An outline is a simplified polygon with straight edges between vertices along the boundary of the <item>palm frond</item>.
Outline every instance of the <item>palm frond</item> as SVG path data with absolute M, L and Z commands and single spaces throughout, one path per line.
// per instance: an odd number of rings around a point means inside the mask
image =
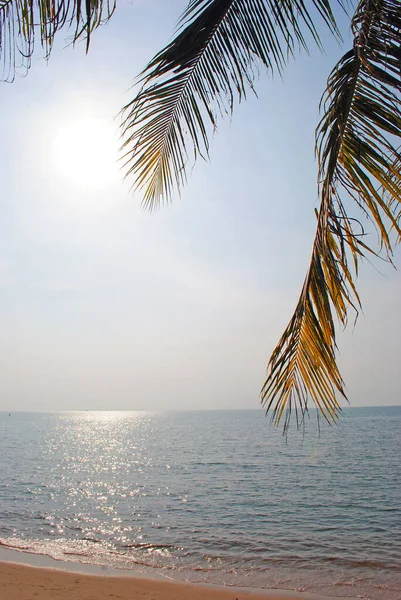
M 298 47 L 306 47 L 304 32 L 308 31 L 316 43 L 320 43 L 313 17 L 301 0 L 191 0 L 180 22 L 179 30 L 174 40 L 153 58 L 141 75 L 142 86 L 136 98 L 123 109 L 122 137 L 124 154 L 123 158 L 128 175 L 136 175 L 136 187 L 144 188 L 144 204 L 152 210 L 162 200 L 170 200 L 175 187 L 181 188 L 186 179 L 187 161 L 195 162 L 198 156 L 208 154 L 210 132 L 216 128 L 218 115 L 232 112 L 235 100 L 240 101 L 253 86 L 259 63 L 273 71 L 282 72 L 288 57 Z M 318 13 L 333 33 L 337 34 L 336 24 L 328 0 L 312 0 L 314 13 Z
M 72 38 L 73 42 L 81 38 L 86 39 L 86 49 L 88 50 L 91 33 L 99 26 L 107 21 L 113 13 L 115 8 L 115 0 L 0 0 L 0 72 L 2 81 L 13 81 L 16 72 L 25 73 L 30 66 L 31 57 L 34 51 L 35 41 L 39 40 L 47 58 L 50 54 L 56 32 L 65 26 L 73 30 Z
M 320 207 L 310 266 L 295 312 L 269 361 L 266 380 L 261 393 L 262 402 L 271 413 L 273 422 L 278 425 L 285 411 L 284 432 L 288 429 L 291 416 L 294 412 L 298 426 L 303 423 L 310 400 L 329 424 L 335 421 L 341 409 L 336 393 L 346 398 L 344 384 L 336 363 L 336 342 L 334 314 L 345 327 L 350 308 L 357 310 L 361 304 L 354 284 L 360 259 L 368 253 L 376 254 L 382 250 L 391 257 L 393 246 L 391 231 L 400 236 L 401 181 L 399 143 L 401 131 L 401 4 L 398 0 L 361 0 L 352 21 L 354 44 L 332 71 L 322 103 L 324 113 L 317 130 L 317 153 L 319 161 Z M 353 201 L 374 225 L 379 235 L 378 249 L 368 245 L 356 222 L 347 215 L 345 204 Z

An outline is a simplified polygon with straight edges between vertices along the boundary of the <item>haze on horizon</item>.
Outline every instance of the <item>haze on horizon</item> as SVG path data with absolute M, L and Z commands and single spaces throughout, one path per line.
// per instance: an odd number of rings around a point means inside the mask
M 2 84 L 2 111 L 0 115 L 0 167 L 2 186 L 0 232 L 0 410 L 125 410 L 257 408 L 267 361 L 294 309 L 307 268 L 313 240 L 317 197 L 313 134 L 318 120 L 318 105 L 328 75 L 342 51 L 330 38 L 324 39 L 326 54 L 313 50 L 290 64 L 283 79 L 271 79 L 262 72 L 257 90 L 259 98 L 252 96 L 235 110 L 232 122 L 223 121 L 211 147 L 211 163 L 197 163 L 180 198 L 151 215 L 140 209 L 140 193 L 131 194 L 118 164 L 118 111 L 135 93 L 128 87 L 149 59 L 169 40 L 185 0 L 121 3 L 109 24 L 94 33 L 87 57 L 82 44 L 65 48 L 66 31 L 61 34 L 48 64 L 37 53 L 27 78 L 17 77 L 13 85 Z M 397 370 L 401 353 L 401 274 L 378 260 L 373 267 L 365 263 L 358 282 L 364 309 L 355 328 L 339 334 L 340 364 L 352 406 L 401 404 L 401 385 Z

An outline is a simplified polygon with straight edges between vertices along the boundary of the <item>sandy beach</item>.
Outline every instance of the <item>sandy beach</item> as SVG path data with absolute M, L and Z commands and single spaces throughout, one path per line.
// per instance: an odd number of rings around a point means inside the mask
M 1 562 L 0 567 L 0 598 L 6 600 L 136 600 L 258 600 L 264 598 L 268 600 L 318 600 L 319 596 L 271 590 L 252 591 L 229 587 L 226 588 L 140 577 L 125 577 L 85 575 L 52 569 L 34 567 L 5 562 Z
M 123 598 L 150 600 L 197 597 L 229 599 L 255 597 L 312 600 L 350 597 L 374 600 L 401 600 L 399 517 L 399 435 L 401 407 L 395 409 L 351 409 L 344 421 L 345 432 L 333 429 L 329 438 L 307 438 L 286 444 L 267 433 L 256 411 L 142 412 L 18 413 L 0 413 L 0 508 L 0 558 L 1 572 L 0 599 L 52 599 Z M 356 469 L 354 455 L 361 459 Z

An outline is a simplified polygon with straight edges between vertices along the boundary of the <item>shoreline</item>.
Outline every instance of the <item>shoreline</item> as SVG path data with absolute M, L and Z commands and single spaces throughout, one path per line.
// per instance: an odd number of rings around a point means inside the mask
M 58 561 L 47 556 L 20 551 L 14 551 L 0 548 L 0 599 L 9 600 L 71 600 L 107 600 L 111 599 L 128 600 L 201 600 L 342 600 L 338 597 L 280 589 L 255 588 L 180 581 L 158 575 L 150 576 L 141 572 L 120 570 L 88 564 L 63 561 Z
M 160 574 L 149 575 L 140 571 L 136 571 L 125 569 L 118 569 L 111 567 L 72 560 L 68 560 L 56 559 L 48 555 L 32 552 L 28 550 L 14 549 L 4 547 L 0 545 L 0 565 L 6 563 L 17 564 L 23 566 L 66 572 L 85 575 L 102 576 L 127 577 L 132 577 L 168 580 L 170 579 Z
M 30 600 L 34 598 L 41 600 L 66 600 L 72 598 L 76 600 L 108 600 L 114 598 L 121 600 L 189 600 L 259 600 L 337 600 L 332 597 L 310 594 L 306 592 L 293 592 L 282 590 L 273 590 L 231 587 L 151 578 L 142 576 L 105 574 L 101 575 L 86 574 L 52 568 L 48 568 L 10 562 L 0 562 L 0 598 L 6 600 Z

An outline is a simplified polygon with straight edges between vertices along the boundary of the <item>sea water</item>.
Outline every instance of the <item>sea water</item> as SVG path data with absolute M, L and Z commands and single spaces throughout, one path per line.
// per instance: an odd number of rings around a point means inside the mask
M 292 430 L 287 439 L 271 426 L 261 411 L 0 413 L 0 543 L 3 547 L 51 556 L 56 559 L 103 565 L 188 580 L 239 586 L 302 590 L 340 597 L 360 597 L 375 600 L 399 600 L 401 596 L 401 407 L 346 409 L 337 427 L 321 426 L 320 435 L 312 419 L 303 435 Z

